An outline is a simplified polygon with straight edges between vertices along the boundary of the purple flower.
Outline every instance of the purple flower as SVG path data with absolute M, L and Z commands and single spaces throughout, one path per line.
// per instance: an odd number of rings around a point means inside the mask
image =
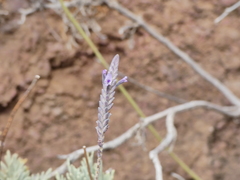
M 125 77 L 118 81 L 116 85 L 116 87 L 125 82 L 127 82 L 127 76 L 125 76 Z
M 102 81 L 103 83 L 107 74 L 107 70 L 105 68 L 102 72 Z
M 112 78 L 112 74 L 109 72 L 108 72 L 104 80 L 104 83 L 102 83 L 106 86 L 112 85 L 111 84 L 113 79 Z

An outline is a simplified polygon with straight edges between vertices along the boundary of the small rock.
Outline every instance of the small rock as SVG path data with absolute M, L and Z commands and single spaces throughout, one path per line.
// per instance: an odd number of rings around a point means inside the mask
M 56 107 L 52 109 L 52 112 L 53 116 L 57 117 L 61 115 L 63 112 L 62 108 L 58 107 Z

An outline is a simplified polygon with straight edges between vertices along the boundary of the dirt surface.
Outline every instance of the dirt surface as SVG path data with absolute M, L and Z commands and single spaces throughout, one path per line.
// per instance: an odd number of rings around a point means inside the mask
M 32 172 L 40 172 L 51 167 L 56 169 L 63 161 L 57 158 L 57 154 L 66 154 L 85 146 L 95 145 L 97 141 L 95 129 L 97 117 L 97 110 L 101 85 L 101 72 L 103 67 L 98 61 L 91 50 L 83 40 L 77 39 L 73 42 L 73 34 L 69 31 L 65 31 L 66 26 L 59 15 L 49 9 L 35 12 L 27 17 L 26 22 L 21 25 L 16 25 L 20 17 L 16 10 L 22 7 L 26 8 L 31 5 L 27 0 L 17 4 L 15 0 L 9 0 L 3 2 L 3 7 L 12 12 L 7 16 L 1 16 L 0 39 L 0 123 L 3 128 L 13 106 L 29 85 L 36 73 L 42 77 L 33 91 L 18 112 L 11 127 L 5 143 L 5 150 L 9 149 L 23 157 L 28 159 L 27 164 Z M 213 20 L 222 13 L 224 9 L 237 1 L 230 0 L 192 1 L 159 1 L 132 1 L 122 0 L 120 3 L 144 19 L 152 26 L 198 62 L 203 68 L 222 82 L 240 98 L 240 35 L 239 31 L 240 23 L 240 11 L 236 10 L 227 17 L 218 25 L 214 25 Z M 101 33 L 108 38 L 103 40 L 93 32 L 91 36 L 108 63 L 117 52 L 121 56 L 120 71 L 139 82 L 152 87 L 158 90 L 186 100 L 207 100 L 222 105 L 230 105 L 223 95 L 210 84 L 205 81 L 186 64 L 163 45 L 158 42 L 142 29 L 138 29 L 134 36 L 135 47 L 130 48 L 128 39 L 121 39 L 118 30 L 129 22 L 127 18 L 105 6 L 96 8 L 94 19 L 98 22 L 102 29 Z M 173 151 L 203 179 L 212 180 L 237 180 L 240 176 L 240 130 L 239 119 L 230 119 L 214 112 L 201 109 L 196 109 L 176 115 L 175 122 L 178 132 L 178 139 Z M 111 168 L 116 170 L 115 179 L 150 180 L 155 179 L 155 171 L 147 153 L 159 144 L 150 132 L 146 131 L 145 149 L 140 146 L 136 146 L 136 139 L 132 139 L 114 150 L 104 152 L 104 169 Z M 118 136 L 139 121 L 139 117 L 123 95 L 117 90 L 115 104 L 112 110 L 110 128 L 106 134 L 106 141 L 113 139 Z M 151 115 L 167 108 L 179 104 L 151 93 L 129 82 L 124 85 L 146 115 Z M 164 178 L 168 180 L 175 179 L 170 176 L 172 172 L 178 173 L 186 179 L 191 179 L 165 151 L 159 156 L 163 167 Z M 166 132 L 164 119 L 153 124 L 162 137 Z

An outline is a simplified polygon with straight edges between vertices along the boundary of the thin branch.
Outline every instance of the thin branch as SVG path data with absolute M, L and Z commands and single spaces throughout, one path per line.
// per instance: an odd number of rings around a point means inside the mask
M 166 123 L 167 129 L 167 135 L 165 139 L 161 142 L 159 146 L 156 147 L 156 148 L 149 152 L 149 156 L 153 163 L 155 168 L 156 174 L 156 180 L 162 180 L 162 170 L 159 159 L 158 158 L 158 154 L 164 150 L 176 141 L 177 136 L 177 132 L 175 127 L 174 124 L 174 114 L 175 113 L 171 112 L 167 115 Z M 171 149 L 172 151 L 172 148 Z
M 90 179 L 91 180 L 93 180 L 90 167 L 88 159 L 87 151 L 86 150 L 86 146 L 83 146 L 84 154 L 86 161 L 88 171 Z
M 227 15 L 228 17 L 228 14 L 235 10 L 239 7 L 240 7 L 240 1 L 237 2 L 231 6 L 225 9 L 223 13 L 218 17 L 214 20 L 215 25 L 216 24 L 223 20 Z
M 240 109 L 237 107 L 227 107 L 219 106 L 209 102 L 205 101 L 192 101 L 190 102 L 172 107 L 153 115 L 145 118 L 144 117 L 142 125 L 140 122 L 136 124 L 121 135 L 114 139 L 105 143 L 103 147 L 104 150 L 109 149 L 113 149 L 119 146 L 135 135 L 139 128 L 145 127 L 154 122 L 166 116 L 170 113 L 174 113 L 174 114 L 186 111 L 192 109 L 202 107 L 204 108 L 213 110 L 227 116 L 234 117 L 239 117 L 240 115 Z M 76 160 L 84 153 L 83 149 L 79 149 L 69 154 L 59 156 L 60 159 L 69 159 L 71 163 L 72 162 Z M 67 163 L 65 162 L 53 172 L 52 171 L 51 177 L 55 175 L 57 173 L 61 174 L 65 172 L 67 169 Z M 88 152 L 90 152 L 98 150 L 98 145 L 97 145 L 86 148 Z M 175 155 L 174 153 L 173 156 Z
M 175 113 L 171 112 L 167 115 L 166 123 L 167 129 L 167 135 L 160 144 L 160 145 L 155 148 L 154 150 L 150 151 L 149 155 L 151 158 L 151 154 L 158 154 L 164 150 L 168 147 L 169 147 L 171 143 L 175 142 L 175 141 L 177 137 L 177 133 L 176 129 L 174 125 L 174 114 Z
M 1 141 L 0 158 L 0 163 L 1 161 L 3 152 L 4 142 L 8 133 L 9 129 L 11 125 L 15 115 L 18 110 L 29 94 L 31 90 L 32 90 L 36 83 L 40 78 L 40 76 L 39 75 L 35 75 L 35 77 L 30 85 L 23 95 L 18 101 L 16 105 L 14 107 L 10 114 L 9 118 L 8 118 L 6 126 L 5 126 L 1 137 Z
M 105 3 L 111 8 L 116 10 L 120 13 L 129 18 L 135 22 L 136 22 L 152 36 L 167 47 L 174 53 L 194 69 L 199 75 L 218 89 L 230 102 L 234 105 L 240 106 L 240 102 L 239 98 L 234 95 L 228 88 L 217 79 L 211 75 L 203 69 L 187 54 L 174 45 L 171 41 L 166 38 L 156 31 L 151 27 L 141 18 L 137 16 L 133 13 L 121 5 L 116 1 L 114 0 L 115 1 L 104 0 L 104 4 Z
M 128 81 L 146 90 L 159 96 L 167 99 L 171 101 L 173 101 L 177 103 L 183 103 L 187 102 L 187 101 L 181 98 L 179 98 L 175 96 L 159 91 L 151 87 L 138 82 L 138 81 L 128 76 Z M 118 74 L 124 77 L 124 76 L 126 76 L 121 73 Z
M 162 173 L 162 167 L 158 157 L 158 154 L 156 153 L 152 153 L 148 155 L 150 156 L 150 158 L 152 161 L 154 165 L 156 173 L 156 180 L 163 180 Z
M 239 117 L 240 115 L 240 108 L 235 106 L 221 106 L 205 101 L 191 101 L 187 103 L 172 107 L 160 112 L 153 115 L 149 116 L 144 119 L 144 126 L 153 122 L 168 115 L 170 112 L 177 113 L 183 112 L 188 110 L 193 109 L 200 107 L 204 107 L 202 108 L 213 110 L 227 116 L 232 117 Z
M 171 172 L 171 176 L 177 179 L 178 180 L 185 180 L 183 177 L 178 174 L 173 172 L 172 174 Z
M 27 16 L 37 11 L 41 8 L 41 3 L 36 1 L 31 8 L 24 9 L 22 8 L 19 9 L 19 13 L 21 14 L 21 17 L 19 21 L 18 20 L 18 24 L 20 24 L 20 25 L 25 23 L 26 19 L 26 15 Z

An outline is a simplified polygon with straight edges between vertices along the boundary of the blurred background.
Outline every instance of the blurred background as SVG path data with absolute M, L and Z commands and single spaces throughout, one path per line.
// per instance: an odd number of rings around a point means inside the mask
M 95 130 L 99 97 L 101 89 L 101 73 L 104 68 L 84 40 L 77 32 L 60 7 L 58 1 L 50 0 L 1 0 L 0 15 L 0 128 L 3 129 L 10 112 L 17 100 L 24 92 L 35 75 L 39 74 L 41 78 L 16 115 L 5 142 L 5 149 L 18 154 L 22 157 L 28 159 L 27 164 L 33 173 L 47 170 L 50 166 L 54 169 L 64 162 L 56 157 L 60 154 L 67 154 L 80 148 L 84 145 L 88 147 L 97 144 L 97 135 Z M 70 3 L 70 10 L 88 35 L 97 46 L 105 59 L 110 62 L 115 54 L 120 54 L 119 72 L 135 80 L 124 84 L 127 90 L 147 116 L 151 115 L 181 103 L 193 100 L 206 100 L 221 105 L 230 105 L 229 101 L 214 87 L 193 71 L 189 66 L 166 47 L 148 34 L 145 30 L 117 11 L 97 1 L 70 1 L 64 1 Z M 142 18 L 153 28 L 171 41 L 190 56 L 208 72 L 222 82 L 235 94 L 240 98 L 240 9 L 237 9 L 216 25 L 214 21 L 226 8 L 237 2 L 233 0 L 212 0 L 208 1 L 186 0 L 141 0 L 137 1 L 119 0 L 120 4 Z M 231 119 L 215 112 L 201 109 L 197 109 L 178 114 L 175 118 L 175 124 L 178 131 L 178 138 L 173 151 L 197 174 L 204 179 L 212 180 L 237 179 L 240 175 L 240 132 L 239 119 Z M 148 180 L 155 180 L 155 169 L 147 153 L 160 143 L 146 128 L 144 136 L 144 144 L 138 145 L 137 139 L 133 138 L 114 150 L 105 151 L 103 155 L 104 169 L 112 168 L 116 170 L 115 179 Z M 120 135 L 138 122 L 140 118 L 123 95 L 117 90 L 111 116 L 110 127 L 105 136 L 107 142 Z M 163 168 L 164 178 L 169 180 L 174 179 L 171 175 L 172 172 L 178 173 L 186 179 L 191 179 L 169 155 L 167 151 L 163 151 L 159 156 Z M 165 119 L 161 119 L 153 124 L 162 137 L 166 135 Z M 161 96 L 148 91 L 146 85 L 166 94 Z

